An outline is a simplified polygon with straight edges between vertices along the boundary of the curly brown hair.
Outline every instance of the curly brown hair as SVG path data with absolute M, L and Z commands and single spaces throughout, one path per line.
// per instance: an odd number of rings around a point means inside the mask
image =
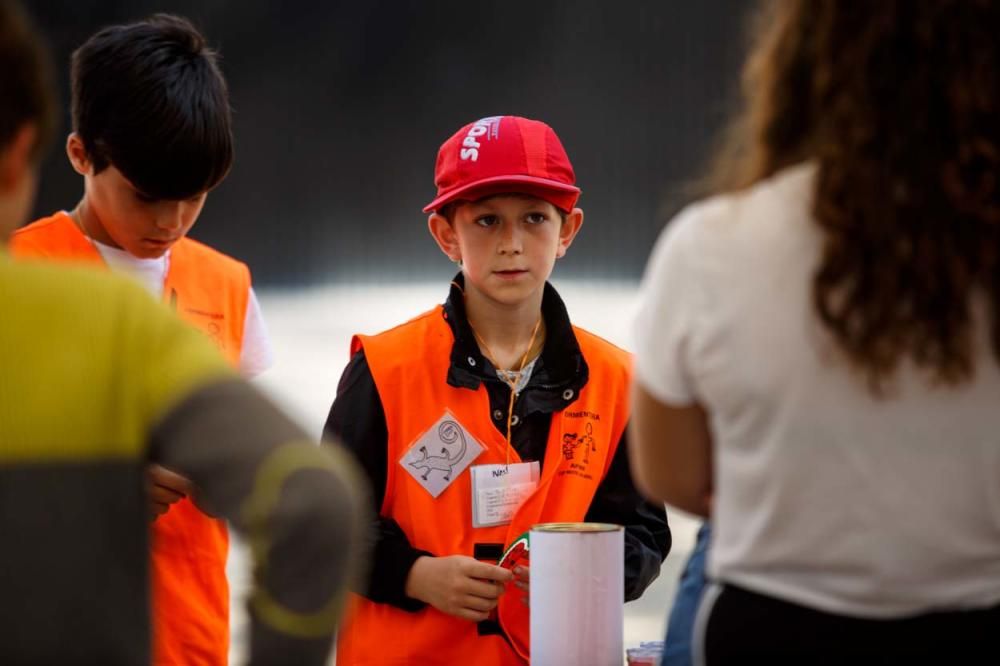
M 973 329 L 977 299 L 985 296 L 993 353 L 1000 359 L 1000 59 L 1000 3 L 988 0 L 778 0 L 767 3 L 757 17 L 754 45 L 744 69 L 745 108 L 733 126 L 715 172 L 715 186 L 730 190 L 746 187 L 789 165 L 808 160 L 818 165 L 813 214 L 825 237 L 821 261 L 813 279 L 813 301 L 817 314 L 854 367 L 862 371 L 877 394 L 907 358 L 944 385 L 960 384 L 974 374 Z

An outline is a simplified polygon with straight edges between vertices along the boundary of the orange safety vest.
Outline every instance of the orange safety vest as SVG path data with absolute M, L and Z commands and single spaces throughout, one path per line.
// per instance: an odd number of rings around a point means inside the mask
M 229 538 L 224 522 L 205 515 L 188 499 L 183 499 L 152 523 L 151 563 L 153 640 L 154 664 L 174 665 L 223 666 L 228 663 L 229 639 L 229 593 L 225 570 Z M 211 337 L 234 366 L 239 364 L 250 286 L 250 274 L 246 265 L 191 239 L 183 238 L 172 247 L 163 296 L 182 318 Z M 67 213 L 60 212 L 15 231 L 10 240 L 10 250 L 13 256 L 105 264 L 98 250 L 83 234 Z
M 470 465 L 505 463 L 507 441 L 491 422 L 489 396 L 482 385 L 476 390 L 453 387 L 445 382 L 454 338 L 440 306 L 407 323 L 375 336 L 356 336 L 352 342 L 352 354 L 363 348 L 384 408 L 388 434 L 388 465 L 385 495 L 379 515 L 396 520 L 413 547 L 439 555 L 473 555 L 475 543 L 510 543 L 536 523 L 584 520 L 598 485 L 607 473 L 628 418 L 631 363 L 628 353 L 577 327 L 573 329 L 590 371 L 588 382 L 563 410 L 553 413 L 542 472 L 537 489 L 519 507 L 509 525 L 479 528 L 472 527 L 471 475 L 468 469 L 457 475 L 436 499 L 400 466 L 400 460 L 446 411 L 485 449 Z M 529 612 L 512 586 L 498 604 L 498 619 L 510 642 L 500 635 L 479 635 L 474 623 L 445 614 L 430 606 L 414 613 L 352 594 L 350 610 L 338 637 L 337 666 L 406 664 L 443 665 L 467 663 L 479 666 L 522 665 L 529 659 Z M 510 450 L 511 462 L 521 462 L 516 450 Z M 569 446 L 587 435 L 586 446 Z

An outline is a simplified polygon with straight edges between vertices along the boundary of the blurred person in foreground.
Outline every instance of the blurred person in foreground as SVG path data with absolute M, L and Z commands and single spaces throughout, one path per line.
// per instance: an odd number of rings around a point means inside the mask
M 349 578 L 355 576 L 367 501 L 353 463 L 336 448 L 318 449 L 303 432 L 238 377 L 203 335 L 188 328 L 135 284 L 90 271 L 11 261 L 2 249 L 8 234 L 26 218 L 34 194 L 39 154 L 52 133 L 54 112 L 46 57 L 18 5 L 0 0 L 0 431 L 0 591 L 0 664 L 142 664 L 151 662 L 148 575 L 149 522 L 143 469 L 150 460 L 177 470 L 192 480 L 192 497 L 204 510 L 229 520 L 250 539 L 255 565 L 255 586 L 251 599 L 250 664 L 323 664 L 327 661 Z
M 643 283 L 637 329 L 633 474 L 648 496 L 713 520 L 708 577 L 694 629 L 695 663 L 998 663 L 1000 654 L 994 631 L 1000 624 L 1000 129 L 1000 4 L 978 0 L 843 2 L 832 0 L 783 0 L 768 3 L 746 71 L 747 106 L 732 138 L 735 151 L 723 155 L 716 195 L 688 207 L 668 226 L 652 253 Z

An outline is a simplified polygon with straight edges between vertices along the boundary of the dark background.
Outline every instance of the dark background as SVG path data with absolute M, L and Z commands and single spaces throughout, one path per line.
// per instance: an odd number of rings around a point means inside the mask
M 544 120 L 555 128 L 574 163 L 586 218 L 583 231 L 557 270 L 557 276 L 633 280 L 640 275 L 653 241 L 668 217 L 690 197 L 690 184 L 703 174 L 718 132 L 735 102 L 748 3 L 737 0 L 665 1 L 646 0 L 510 0 L 503 2 L 378 0 L 270 2 L 263 0 L 30 0 L 29 8 L 54 49 L 64 107 L 68 105 L 68 63 L 70 52 L 98 28 L 165 10 L 190 17 L 222 55 L 235 115 L 236 163 L 230 176 L 211 195 L 192 236 L 251 264 L 256 284 L 295 284 L 340 281 L 379 282 L 412 277 L 449 276 L 452 269 L 429 237 L 421 207 L 434 197 L 433 168 L 438 146 L 460 126 L 486 115 L 515 114 Z M 74 207 L 82 192 L 82 180 L 70 169 L 59 140 L 45 162 L 36 210 L 38 216 Z M 67 110 L 61 132 L 70 131 Z

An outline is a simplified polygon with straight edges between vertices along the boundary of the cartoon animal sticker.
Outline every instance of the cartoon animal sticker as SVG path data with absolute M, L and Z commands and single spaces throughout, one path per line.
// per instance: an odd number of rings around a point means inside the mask
M 434 471 L 444 472 L 444 481 L 450 481 L 454 466 L 461 460 L 467 450 L 467 443 L 463 431 L 455 421 L 445 421 L 438 426 L 438 436 L 443 444 L 451 444 L 460 440 L 460 446 L 453 456 L 449 455 L 449 450 L 447 446 L 441 446 L 440 455 L 428 455 L 426 444 L 419 447 L 422 457 L 416 460 L 412 460 L 408 464 L 416 470 L 425 470 L 421 478 L 426 481 L 430 473 Z
M 399 460 L 399 465 L 418 483 L 434 497 L 438 497 L 485 449 L 454 416 L 446 411 L 436 422 L 415 440 Z

